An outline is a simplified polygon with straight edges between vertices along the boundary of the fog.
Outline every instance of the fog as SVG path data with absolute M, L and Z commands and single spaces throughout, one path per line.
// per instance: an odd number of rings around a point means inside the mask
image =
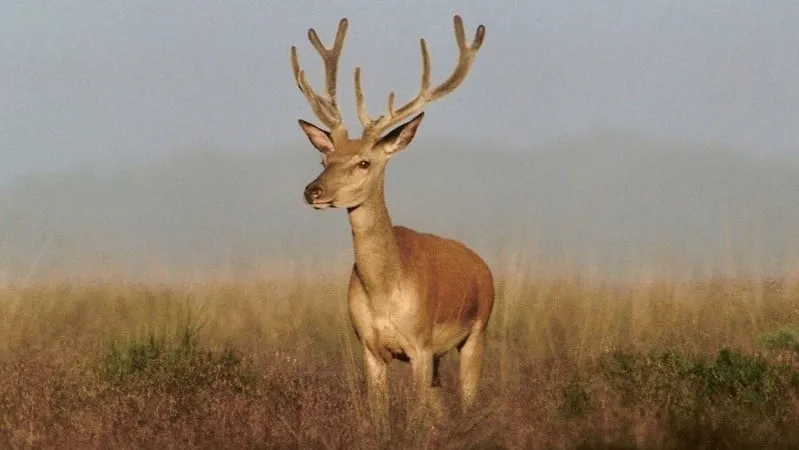
M 78 5 L 38 1 L 0 5 L 0 273 L 7 277 L 91 273 L 115 270 L 132 276 L 150 271 L 209 272 L 314 262 L 346 267 L 351 259 L 346 217 L 342 211 L 314 212 L 301 202 L 302 188 L 319 172 L 318 156 L 297 127 L 296 118 L 315 119 L 292 79 L 288 49 L 295 44 L 312 85 L 321 87 L 323 65 L 305 36 L 312 26 L 329 45 L 341 16 L 349 17 L 350 25 L 340 66 L 339 97 L 347 124 L 356 132 L 351 70 L 360 64 L 370 112 L 382 111 L 389 90 L 402 101 L 416 94 L 420 74 L 419 37 L 429 41 L 435 83 L 446 76 L 456 61 L 451 15 L 461 13 L 470 39 L 479 23 L 487 25 L 486 39 L 468 78 L 455 93 L 429 107 L 416 141 L 388 165 L 387 196 L 394 223 L 463 239 L 499 267 L 517 258 L 541 267 L 565 265 L 618 273 L 638 268 L 694 274 L 712 273 L 733 267 L 767 271 L 794 270 L 799 259 L 799 138 L 799 4 L 793 1 L 751 2 L 582 1 L 369 3 L 365 2 L 178 2 L 84 2 Z

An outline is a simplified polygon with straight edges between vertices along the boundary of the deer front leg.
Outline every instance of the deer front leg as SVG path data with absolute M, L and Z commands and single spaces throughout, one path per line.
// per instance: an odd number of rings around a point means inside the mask
M 387 380 L 387 363 L 380 356 L 375 354 L 366 346 L 364 346 L 364 357 L 366 373 L 368 403 L 371 411 L 372 417 L 377 420 L 377 424 L 381 429 L 388 424 L 388 403 Z

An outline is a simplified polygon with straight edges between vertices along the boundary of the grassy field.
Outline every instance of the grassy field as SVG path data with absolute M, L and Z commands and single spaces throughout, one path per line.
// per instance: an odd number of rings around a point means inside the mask
M 116 281 L 48 283 L 0 287 L 0 447 L 7 448 L 600 448 L 799 448 L 799 326 L 799 279 L 734 278 L 698 281 L 659 279 L 611 282 L 576 276 L 540 277 L 497 274 L 498 299 L 490 323 L 490 336 L 478 404 L 466 415 L 456 412 L 457 353 L 446 357 L 442 369 L 451 412 L 434 427 L 409 419 L 412 405 L 405 400 L 410 381 L 408 365 L 395 361 L 391 368 L 391 431 L 374 433 L 366 410 L 359 348 L 347 320 L 345 304 L 346 277 L 332 275 L 315 279 L 301 271 L 291 276 L 164 284 Z

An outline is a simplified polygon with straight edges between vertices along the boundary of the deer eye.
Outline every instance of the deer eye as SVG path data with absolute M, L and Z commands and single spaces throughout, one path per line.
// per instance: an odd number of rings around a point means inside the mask
M 371 163 L 367 160 L 362 160 L 358 162 L 358 167 L 362 169 L 366 169 L 369 168 L 370 164 Z

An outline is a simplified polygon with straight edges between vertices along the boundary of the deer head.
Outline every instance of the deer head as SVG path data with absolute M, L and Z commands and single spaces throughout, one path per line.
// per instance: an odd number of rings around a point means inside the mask
M 395 153 L 405 148 L 413 139 L 424 115 L 422 110 L 425 106 L 454 91 L 465 79 L 485 36 L 485 26 L 479 25 L 472 44 L 467 44 L 461 17 L 454 15 L 455 36 L 459 51 L 458 63 L 448 78 L 433 89 L 430 84 L 430 58 L 425 39 L 420 40 L 422 59 L 422 75 L 420 91 L 411 101 L 396 109 L 394 105 L 395 93 L 389 93 L 387 112 L 373 120 L 368 116 L 364 101 L 360 67 L 356 67 L 354 79 L 357 115 L 363 129 L 360 138 L 350 140 L 336 98 L 336 87 L 338 63 L 347 29 L 348 23 L 346 18 L 341 19 L 333 46 L 328 49 L 321 42 L 314 29 L 309 29 L 308 36 L 311 43 L 323 59 L 325 70 L 325 95 L 317 94 L 306 80 L 305 73 L 300 67 L 295 46 L 291 48 L 291 58 L 295 79 L 300 90 L 304 94 L 314 114 L 328 130 L 299 119 L 300 126 L 314 147 L 322 153 L 323 172 L 304 189 L 305 200 L 315 208 L 321 209 L 329 207 L 354 208 L 360 205 L 378 189 L 382 189 L 385 168 L 388 160 Z

